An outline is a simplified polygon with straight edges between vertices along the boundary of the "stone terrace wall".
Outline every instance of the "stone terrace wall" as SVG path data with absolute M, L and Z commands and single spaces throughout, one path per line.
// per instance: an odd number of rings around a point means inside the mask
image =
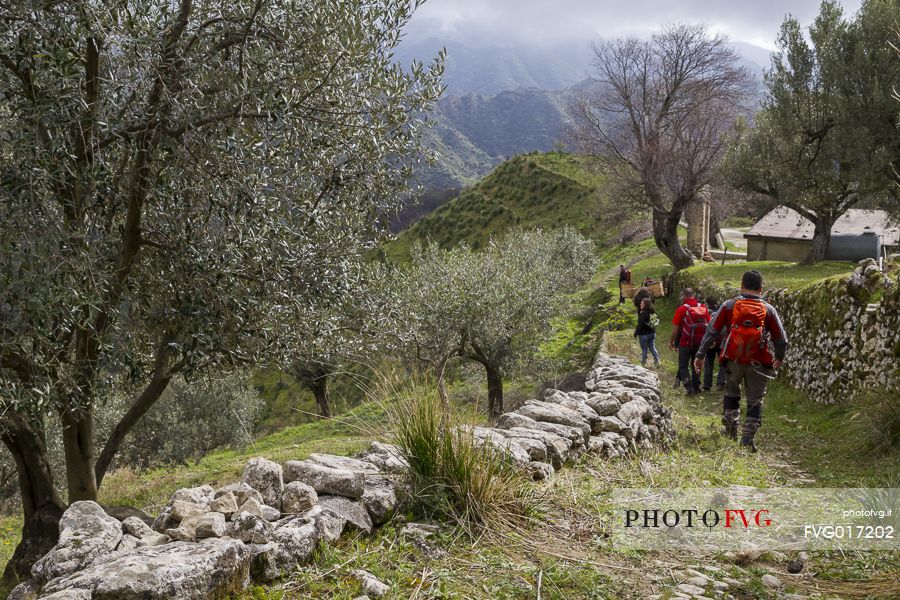
M 895 395 L 900 393 L 900 289 L 897 272 L 884 275 L 871 260 L 863 261 L 851 276 L 830 278 L 796 290 L 774 289 L 765 291 L 766 299 L 778 310 L 791 341 L 784 370 L 791 385 L 806 392 L 820 402 L 834 403 L 851 399 L 861 392 L 872 390 Z M 703 279 L 689 272 L 679 272 L 672 279 L 670 288 L 675 295 L 687 286 L 696 289 L 703 295 L 716 294 L 722 298 L 733 297 L 738 290 L 724 287 L 721 282 Z
M 33 566 L 31 579 L 12 590 L 10 600 L 82 600 L 195 599 L 222 598 L 244 589 L 251 581 L 269 582 L 286 576 L 310 558 L 319 541 L 335 541 L 346 531 L 367 533 L 391 517 L 406 486 L 408 465 L 398 448 L 377 442 L 354 458 L 313 453 L 306 459 L 278 464 L 260 457 L 247 462 L 241 481 L 215 489 L 208 485 L 177 490 L 153 522 L 132 516 L 119 522 L 94 502 L 74 502 L 61 519 L 59 543 Z M 675 437 L 670 411 L 662 406 L 657 375 L 622 358 L 599 354 L 581 392 L 546 391 L 543 401 L 530 401 L 515 411 L 501 416 L 495 428 L 473 428 L 476 441 L 496 449 L 536 479 L 544 479 L 585 451 L 610 458 Z M 366 595 L 381 596 L 390 588 L 364 571 L 353 572 Z

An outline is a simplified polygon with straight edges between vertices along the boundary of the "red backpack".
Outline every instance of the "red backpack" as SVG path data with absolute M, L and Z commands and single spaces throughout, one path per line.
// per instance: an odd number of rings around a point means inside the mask
M 695 306 L 690 306 L 685 304 L 686 309 L 681 322 L 681 340 L 690 340 L 690 347 L 699 347 L 705 334 L 710 317 L 706 306 L 702 304 Z
M 741 298 L 735 301 L 732 312 L 731 324 L 729 332 L 722 349 L 722 358 L 744 364 L 760 363 L 768 365 L 772 363 L 772 358 L 768 348 L 768 341 L 765 332 L 765 323 L 767 315 L 766 305 L 762 300 Z

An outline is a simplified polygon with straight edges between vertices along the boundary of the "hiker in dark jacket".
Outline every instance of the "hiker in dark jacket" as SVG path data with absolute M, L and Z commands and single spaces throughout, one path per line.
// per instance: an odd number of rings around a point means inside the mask
M 726 332 L 722 345 L 721 358 L 727 371 L 722 420 L 727 436 L 736 439 L 739 424 L 741 387 L 746 398 L 747 406 L 740 444 L 753 452 L 757 450 L 754 437 L 761 424 L 763 402 L 767 384 L 784 360 L 788 345 L 787 335 L 777 312 L 772 305 L 762 299 L 762 277 L 759 272 L 753 270 L 743 273 L 740 296 L 724 303 L 709 326 L 695 357 L 694 366 L 698 373 L 703 367 L 708 349 Z
M 633 302 L 639 317 L 642 309 L 642 303 L 644 299 L 651 299 L 651 305 L 653 301 L 651 292 L 645 287 L 641 287 L 635 294 L 633 298 Z
M 620 265 L 619 270 L 619 291 L 620 295 L 619 302 L 620 304 L 624 304 L 625 300 L 623 289 L 623 284 L 629 283 L 631 275 L 624 265 Z
M 676 309 L 672 322 L 674 326 L 669 345 L 673 351 L 677 346 L 679 363 L 678 380 L 683 382 L 689 396 L 700 393 L 700 372 L 691 368 L 692 359 L 696 354 L 705 333 L 710 318 L 705 306 L 698 302 L 692 289 L 686 288 L 682 293 L 682 305 Z
M 703 373 L 703 391 L 710 391 L 712 386 L 713 376 L 720 351 L 720 341 L 716 340 L 707 352 Z M 724 391 L 727 374 L 726 369 L 720 363 L 716 377 L 717 391 Z M 720 309 L 720 303 L 717 298 L 711 297 L 707 297 L 706 302 L 707 308 L 710 314 L 711 321 L 715 319 L 715 313 Z
M 642 354 L 641 359 L 641 365 L 645 366 L 647 361 L 648 353 L 652 354 L 657 367 L 660 365 L 659 354 L 655 346 L 656 328 L 653 323 L 655 321 L 658 325 L 658 318 L 654 320 L 655 311 L 651 298 L 645 298 L 641 305 L 636 329 L 634 335 L 638 338 Z

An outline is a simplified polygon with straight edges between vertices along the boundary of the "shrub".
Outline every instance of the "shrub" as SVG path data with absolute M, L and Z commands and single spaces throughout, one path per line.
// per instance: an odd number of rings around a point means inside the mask
M 130 435 L 118 458 L 119 463 L 140 469 L 167 464 L 185 464 L 189 461 L 198 460 L 213 450 L 223 447 L 241 447 L 251 442 L 256 422 L 263 412 L 264 403 L 256 391 L 247 387 L 244 376 L 230 375 L 221 379 L 192 381 L 174 380 L 161 398 Z
M 533 503 L 524 475 L 491 447 L 477 445 L 470 428 L 462 423 L 443 402 L 435 384 L 414 378 L 398 384 L 396 378 L 387 377 L 379 388 L 377 400 L 384 403 L 390 435 L 409 463 L 412 488 L 413 509 L 426 515 L 455 521 L 471 534 L 483 531 L 503 532 L 522 525 Z
M 872 390 L 860 395 L 854 402 L 848 422 L 852 425 L 853 433 L 852 439 L 856 440 L 857 450 L 861 452 L 876 456 L 900 452 L 900 396 L 881 390 Z

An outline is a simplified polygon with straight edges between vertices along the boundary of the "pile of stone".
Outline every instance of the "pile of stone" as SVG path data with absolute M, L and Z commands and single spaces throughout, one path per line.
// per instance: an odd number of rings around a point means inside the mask
M 659 379 L 654 372 L 633 364 L 624 358 L 599 353 L 586 378 L 583 391 L 544 390 L 543 400 L 530 400 L 519 408 L 500 417 L 494 428 L 474 427 L 472 433 L 478 443 L 490 446 L 529 472 L 536 481 L 549 477 L 566 462 L 586 451 L 612 459 L 636 448 L 649 448 L 655 443 L 665 444 L 675 436 L 671 411 L 662 405 L 659 390 Z
M 313 453 L 305 460 L 277 463 L 258 457 L 247 462 L 241 481 L 215 489 L 208 485 L 177 490 L 155 520 L 131 516 L 119 522 L 94 502 L 74 502 L 61 518 L 59 543 L 32 567 L 33 579 L 18 586 L 9 597 L 13 600 L 154 599 L 168 598 L 191 599 L 222 597 L 241 591 L 252 581 L 268 582 L 285 576 L 309 559 L 320 540 L 335 541 L 344 531 L 368 532 L 391 517 L 410 467 L 396 446 L 375 442 L 355 458 Z M 611 458 L 674 437 L 671 414 L 661 403 L 657 375 L 622 358 L 600 353 L 586 378 L 583 391 L 546 390 L 544 396 L 500 417 L 495 428 L 473 427 L 476 442 L 493 447 L 538 479 L 544 479 L 585 451 Z M 368 573 L 355 573 L 369 596 L 388 590 Z
M 284 576 L 309 559 L 319 540 L 335 541 L 346 530 L 370 533 L 373 527 L 389 519 L 397 505 L 402 478 L 407 466 L 397 447 L 375 442 L 356 458 L 314 453 L 304 460 L 280 464 L 261 458 L 250 459 L 243 472 L 242 481 L 216 489 L 208 485 L 177 490 L 154 522 L 131 516 L 120 522 L 92 501 L 74 502 L 66 511 L 60 523 L 60 542 L 32 567 L 33 579 L 16 587 L 9 597 L 14 600 L 37 599 L 58 600 L 156 598 L 202 598 L 223 597 L 243 590 L 251 580 L 264 583 Z

